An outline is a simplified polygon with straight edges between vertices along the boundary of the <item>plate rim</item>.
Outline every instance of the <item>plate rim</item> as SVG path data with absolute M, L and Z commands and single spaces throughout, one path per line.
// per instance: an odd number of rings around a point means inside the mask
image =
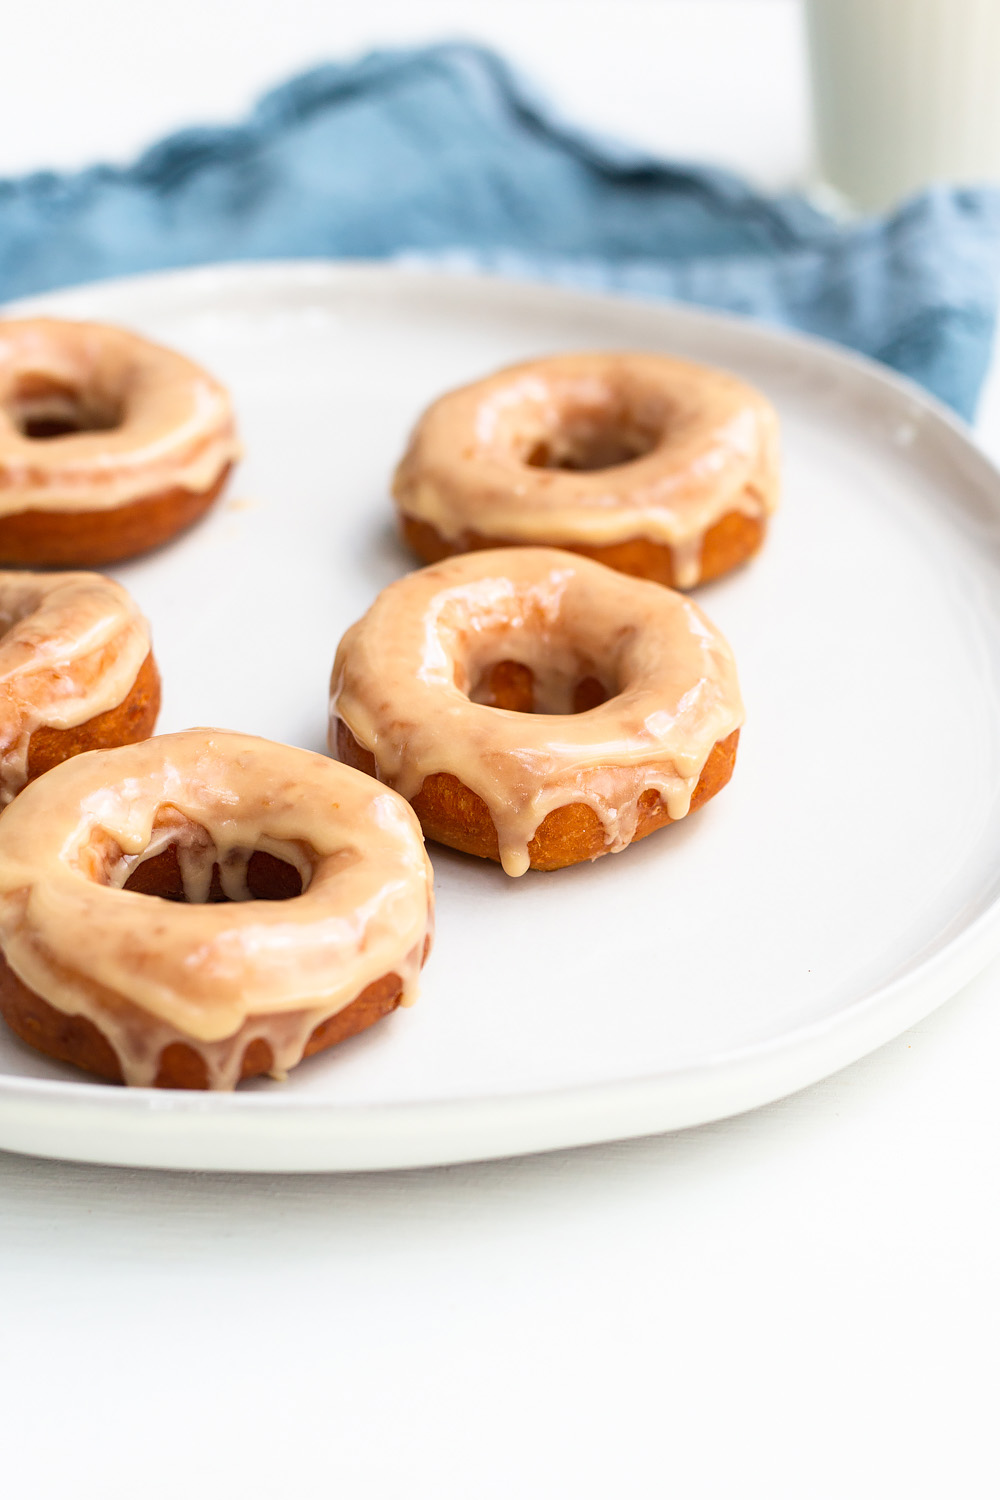
M 0 1148 L 62 1159 L 148 1168 L 265 1172 L 393 1170 L 523 1155 L 694 1127 L 776 1101 L 839 1071 L 897 1036 L 949 999 L 1000 952 L 1000 891 L 987 907 L 911 970 L 869 990 L 842 1009 L 693 1063 L 649 1074 L 513 1093 L 360 1104 L 286 1093 L 202 1093 L 128 1089 L 96 1081 L 0 1074 Z M 536 297 L 571 304 L 656 308 L 696 334 L 702 329 L 784 351 L 790 347 L 808 359 L 890 392 L 947 436 L 949 461 L 959 453 L 987 489 L 1000 516 L 1000 472 L 961 418 L 913 380 L 831 340 L 735 314 L 678 302 L 542 280 L 527 280 L 450 264 L 447 260 L 408 256 L 389 260 L 270 260 L 229 262 L 80 283 L 2 304 L 0 317 L 55 314 L 81 296 L 119 296 L 161 290 L 196 299 L 220 284 L 233 290 L 341 290 L 353 283 L 423 283 L 490 297 Z M 104 1128 L 113 1137 L 99 1147 L 76 1145 L 69 1120 L 83 1112 L 91 1130 Z M 283 1124 L 276 1140 L 246 1122 Z
M 0 303 L 0 317 L 43 316 L 57 302 L 95 294 L 126 295 L 155 283 L 167 290 L 193 288 L 214 282 L 301 282 L 302 288 L 328 286 L 342 281 L 423 280 L 462 286 L 489 294 L 519 293 L 582 303 L 652 307 L 694 327 L 703 326 L 738 333 L 754 341 L 801 348 L 811 356 L 844 367 L 913 399 L 919 407 L 929 410 L 984 463 L 994 478 L 1000 478 L 1000 468 L 978 443 L 971 425 L 936 395 L 909 376 L 863 352 L 818 333 L 760 319 L 748 313 L 708 306 L 671 297 L 644 296 L 631 290 L 578 284 L 558 277 L 507 275 L 503 269 L 477 265 L 474 256 L 406 252 L 383 258 L 263 257 L 195 264 L 67 284 Z

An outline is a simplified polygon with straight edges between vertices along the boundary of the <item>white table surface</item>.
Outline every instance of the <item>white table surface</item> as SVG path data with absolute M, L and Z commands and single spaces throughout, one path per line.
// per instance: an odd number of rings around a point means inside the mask
M 0 1494 L 25 1499 L 125 1497 L 504 1497 L 852 1497 L 993 1496 L 999 1490 L 996 1440 L 1000 1127 L 1000 965 L 917 1028 L 838 1076 L 774 1107 L 685 1134 L 530 1159 L 409 1174 L 288 1179 L 141 1173 L 0 1157 Z M 166 9 L 117 0 L 51 3 L 5 14 L 0 121 L 0 173 L 128 155 L 159 131 L 192 119 L 231 116 L 269 81 L 312 60 L 373 44 L 463 33 L 501 44 L 578 116 L 679 154 L 713 156 L 773 184 L 805 177 L 810 161 L 798 16 L 793 0 L 515 0 L 502 7 L 447 0 L 370 0 L 352 12 L 314 0 L 176 0 Z M 1000 392 L 994 375 L 979 426 L 985 445 L 1000 455 Z

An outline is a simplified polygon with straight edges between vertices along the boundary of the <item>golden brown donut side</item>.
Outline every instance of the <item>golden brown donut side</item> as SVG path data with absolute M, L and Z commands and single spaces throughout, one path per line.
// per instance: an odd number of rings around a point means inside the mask
M 121 703 L 80 725 L 65 729 L 42 726 L 34 731 L 29 743 L 26 777 L 29 782 L 63 761 L 83 752 L 135 743 L 149 737 L 153 732 L 160 707 L 161 681 L 154 657 L 151 651 L 145 659 L 127 696 Z
M 707 583 L 745 564 L 759 551 L 766 537 L 768 519 L 735 511 L 724 516 L 706 531 L 702 544 L 698 585 Z M 689 586 L 678 581 L 673 547 L 648 538 L 638 537 L 626 541 L 602 546 L 590 546 L 573 542 L 559 542 L 560 549 L 590 558 L 620 572 L 652 581 L 674 589 Z M 432 524 L 402 513 L 399 518 L 402 537 L 411 550 L 427 564 L 466 552 L 521 545 L 517 539 L 489 537 L 471 530 L 452 540 L 445 538 Z
M 102 566 L 130 558 L 159 546 L 194 524 L 211 506 L 225 486 L 233 465 L 228 464 L 208 490 L 197 492 L 178 487 L 110 509 L 73 511 L 29 509 L 0 517 L 0 565 L 60 567 L 83 567 Z
M 57 1061 L 68 1063 L 110 1082 L 123 1083 L 122 1072 L 116 1052 L 95 1023 L 86 1017 L 70 1015 L 55 1008 L 21 981 L 0 953 L 0 1015 L 13 1032 L 26 1044 Z M 396 974 L 387 974 L 366 987 L 346 1008 L 316 1026 L 305 1046 L 303 1057 L 312 1056 L 369 1027 L 396 1008 L 402 995 L 402 981 Z M 207 1090 L 209 1077 L 203 1057 L 178 1032 L 178 1040 L 164 1046 L 154 1088 Z M 264 1038 L 236 1036 L 233 1047 L 244 1047 L 239 1077 L 244 1079 L 268 1073 L 274 1064 L 270 1046 Z M 257 1017 L 255 1030 L 271 1018 Z M 123 1001 L 122 1005 L 138 1014 L 137 1008 Z
M 427 777 L 411 803 L 427 838 L 469 854 L 500 862 L 498 831 L 484 801 L 450 773 L 436 773 Z M 548 813 L 528 845 L 531 868 L 548 872 L 598 857 L 608 852 L 604 828 L 594 810 L 585 804 L 570 803 Z M 690 812 L 702 806 L 728 783 L 733 772 L 740 731 L 735 731 L 712 748 L 691 798 Z M 650 788 L 640 798 L 633 843 L 673 821 L 659 795 Z M 336 728 L 336 750 L 341 761 L 373 776 L 377 773 L 375 757 L 360 745 L 348 727 L 339 719 Z

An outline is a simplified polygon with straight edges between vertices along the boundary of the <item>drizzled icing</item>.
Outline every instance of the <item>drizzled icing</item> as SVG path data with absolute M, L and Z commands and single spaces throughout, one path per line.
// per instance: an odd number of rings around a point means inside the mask
M 110 579 L 91 573 L 38 574 L 0 571 L 0 806 L 9 802 L 25 785 L 31 736 L 39 728 L 67 729 L 80 725 L 125 701 L 150 650 L 149 627 L 125 588 Z
M 126 331 L 102 325 L 41 319 L 0 321 L 0 517 L 25 510 L 80 511 L 108 510 L 176 488 L 204 494 L 240 453 L 229 396 L 215 379 L 183 356 Z M 46 439 L 27 436 L 22 429 L 31 416 L 79 421 L 89 428 Z
M 331 687 L 331 746 L 335 746 L 338 718 L 375 758 L 378 777 L 410 799 L 432 773 L 449 772 L 485 801 L 497 829 L 502 864 L 508 875 L 521 875 L 529 866 L 528 844 L 548 812 L 576 801 L 592 807 L 603 824 L 609 852 L 620 850 L 632 841 L 642 792 L 655 788 L 673 819 L 683 818 L 712 747 L 743 724 L 743 708 L 732 654 L 724 639 L 692 601 L 659 585 L 627 577 L 589 560 L 552 549 L 512 548 L 461 555 L 409 575 L 383 590 L 365 616 L 346 633 L 337 652 Z M 499 661 L 515 661 L 532 669 L 538 706 L 558 710 L 527 715 L 473 701 L 484 674 Z M 565 713 L 574 683 L 595 676 L 611 697 L 584 713 Z
M 9 965 L 24 984 L 62 1012 L 88 1017 L 108 1039 L 118 1056 L 126 1083 L 152 1085 L 164 1045 L 183 1039 L 203 1056 L 211 1088 L 234 1086 L 246 1046 L 259 1037 L 269 1042 L 276 1074 L 296 1065 L 314 1028 L 349 1005 L 369 984 L 393 972 L 402 982 L 404 1003 L 413 1000 L 433 912 L 431 871 L 415 815 L 402 799 L 364 775 L 315 754 L 227 731 L 191 730 L 68 760 L 28 787 L 0 819 L 0 944 Z M 122 888 L 136 864 L 176 842 L 187 896 L 195 902 L 206 897 L 215 863 L 231 902 L 177 905 Z M 285 901 L 247 900 L 246 865 L 257 849 L 293 863 L 303 879 L 303 893 Z
M 526 544 L 603 546 L 643 538 L 671 546 L 676 582 L 686 588 L 699 581 L 704 534 L 724 516 L 736 512 L 760 519 L 775 509 L 778 491 L 777 423 L 773 409 L 763 396 L 731 374 L 652 354 L 595 353 L 558 356 L 513 367 L 438 398 L 419 420 L 395 475 L 393 492 L 401 514 L 426 522 L 452 543 L 469 534 Z

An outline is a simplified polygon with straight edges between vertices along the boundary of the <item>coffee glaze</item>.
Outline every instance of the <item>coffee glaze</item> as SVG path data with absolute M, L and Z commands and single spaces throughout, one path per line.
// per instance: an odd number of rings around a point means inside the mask
M 85 1018 L 112 1044 L 125 1083 L 151 1086 L 157 1079 L 164 1050 L 183 1042 L 202 1058 L 209 1088 L 232 1088 L 240 1078 L 247 1049 L 266 1042 L 271 1072 L 279 1076 L 300 1061 L 316 1031 L 386 976 L 395 977 L 403 1005 L 412 1002 L 433 923 L 432 876 L 416 817 L 402 799 L 369 778 L 315 754 L 227 731 L 191 730 L 69 760 L 26 789 L 0 820 L 0 949 L 19 984 L 67 1016 Z M 122 888 L 140 866 L 170 848 L 177 852 L 187 905 Z M 248 865 L 258 851 L 293 867 L 301 877 L 301 893 L 284 900 L 249 900 Z M 228 900 L 206 904 L 216 881 Z
M 680 360 L 644 353 L 590 353 L 557 356 L 515 366 L 442 396 L 421 416 L 394 479 L 393 490 L 405 537 L 425 559 L 492 545 L 541 544 L 580 550 L 623 570 L 686 589 L 745 560 L 760 544 L 778 496 L 777 417 L 766 398 L 733 375 Z
M 99 324 L 39 318 L 0 321 L 0 519 L 23 511 L 74 512 L 107 511 L 174 491 L 200 495 L 215 487 L 240 452 L 230 400 L 222 385 L 186 357 L 124 330 Z
M 40 574 L 0 571 L 0 806 L 8 804 L 27 782 L 32 738 L 40 729 L 64 731 L 86 723 L 125 702 L 151 652 L 149 626 L 126 590 L 113 580 L 93 573 Z M 152 710 L 154 723 L 159 688 Z
M 693 602 L 656 584 L 626 577 L 587 559 L 553 549 L 519 548 L 465 554 L 408 575 L 386 588 L 340 643 L 332 675 L 330 744 L 336 753 L 344 728 L 373 759 L 377 776 L 412 801 L 429 777 L 446 772 L 483 800 L 497 830 L 500 861 L 508 875 L 521 876 L 531 865 L 529 844 L 549 812 L 578 802 L 592 808 L 604 829 L 603 853 L 620 851 L 633 840 L 644 794 L 656 793 L 673 821 L 685 816 L 709 755 L 741 727 L 744 712 L 731 650 Z M 489 706 L 490 685 L 501 662 L 529 669 L 534 688 L 534 714 Z M 572 712 L 583 684 L 591 699 L 606 698 L 583 712 Z

